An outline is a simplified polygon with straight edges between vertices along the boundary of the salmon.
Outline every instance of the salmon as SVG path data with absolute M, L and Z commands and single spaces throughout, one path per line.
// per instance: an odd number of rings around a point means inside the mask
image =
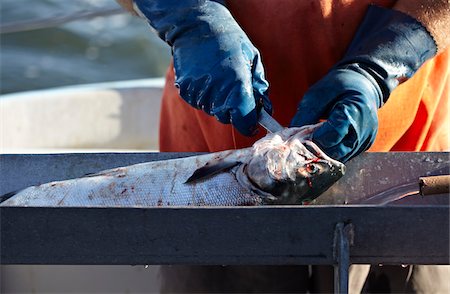
M 16 193 L 6 200 L 2 205 L 43 206 L 97 206 L 120 207 L 128 206 L 135 207 L 162 206 L 231 206 L 281 204 L 300 204 L 314 199 L 326 190 L 345 173 L 345 165 L 327 156 L 310 139 L 310 135 L 316 126 L 307 126 L 300 128 L 288 128 L 276 133 L 269 134 L 255 143 L 252 147 L 235 150 L 230 150 L 202 155 L 176 159 L 143 163 L 103 171 L 79 178 L 62 181 L 57 181 L 27 188 Z

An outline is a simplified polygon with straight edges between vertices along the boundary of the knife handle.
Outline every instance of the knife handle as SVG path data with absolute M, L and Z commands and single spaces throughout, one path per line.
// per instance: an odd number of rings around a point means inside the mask
M 420 177 L 419 180 L 420 191 L 420 195 L 424 196 L 428 195 L 441 194 L 448 194 L 450 191 L 450 175 L 442 175 L 438 176 L 434 176 Z

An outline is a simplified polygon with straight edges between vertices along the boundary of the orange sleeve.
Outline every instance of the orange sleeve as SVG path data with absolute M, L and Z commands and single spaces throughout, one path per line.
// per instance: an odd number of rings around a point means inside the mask
M 260 52 L 270 86 L 269 96 L 273 104 L 275 118 L 286 127 L 294 115 L 299 101 L 308 88 L 322 77 L 343 55 L 365 13 L 369 4 L 374 3 L 381 6 L 391 7 L 395 4 L 395 0 L 319 0 L 309 1 L 287 0 L 280 1 L 266 0 L 228 0 L 228 6 L 233 15 Z M 370 151 L 434 151 L 449 150 L 449 94 L 450 48 L 443 52 L 423 65 L 412 78 L 395 89 L 387 103 L 379 111 L 379 129 L 377 137 Z M 261 129 L 258 136 L 250 138 L 239 135 L 230 125 L 224 125 L 202 112 L 192 108 L 179 97 L 177 89 L 173 85 L 174 75 L 172 65 L 167 72 L 167 81 L 163 96 L 160 131 L 160 151 L 216 151 L 250 146 L 253 142 L 266 133 Z

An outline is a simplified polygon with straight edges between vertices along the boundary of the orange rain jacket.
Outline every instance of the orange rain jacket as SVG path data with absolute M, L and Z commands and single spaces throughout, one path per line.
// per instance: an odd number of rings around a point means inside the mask
M 227 1 L 228 7 L 235 18 L 260 52 L 269 84 L 269 96 L 273 104 L 274 116 L 281 124 L 288 126 L 295 113 L 298 102 L 309 87 L 325 75 L 328 70 L 342 58 L 370 3 L 391 8 L 396 2 L 392 0 L 283 0 L 279 1 L 267 0 Z M 379 128 L 377 138 L 370 151 L 438 151 L 449 150 L 449 94 L 450 48 L 425 63 L 412 78 L 395 89 L 388 101 L 379 111 Z M 180 98 L 174 85 L 174 74 L 172 64 L 167 72 L 161 112 L 160 137 L 160 151 L 206 151 L 213 152 L 227 149 L 247 147 L 266 133 L 261 129 L 258 136 L 249 138 L 241 135 L 229 125 L 224 125 L 202 112 L 191 107 Z

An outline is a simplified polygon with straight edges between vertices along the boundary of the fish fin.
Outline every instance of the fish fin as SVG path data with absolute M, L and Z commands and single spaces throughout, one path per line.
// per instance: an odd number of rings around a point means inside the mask
M 85 174 L 84 173 L 83 177 L 94 177 L 98 175 L 99 175 L 99 173 L 93 172 Z
M 19 190 L 11 192 L 10 192 L 0 196 L 0 203 L 1 203 L 7 200 L 15 195 L 19 192 L 21 191 Z
M 118 168 L 114 168 L 106 170 L 104 170 L 96 172 L 91 172 L 83 175 L 83 177 L 91 177 L 106 176 L 110 176 L 118 173 L 123 168 L 119 167 Z
M 84 178 L 98 177 L 101 176 L 111 175 L 111 170 L 107 170 L 103 171 L 96 172 L 90 173 L 88 173 L 82 176 Z
M 211 176 L 220 172 L 228 170 L 232 168 L 241 163 L 242 162 L 236 161 L 225 161 L 221 160 L 221 161 L 214 160 L 214 161 L 207 162 L 205 165 L 195 170 L 193 174 L 186 180 L 185 184 L 187 183 L 191 183 L 207 177 Z

